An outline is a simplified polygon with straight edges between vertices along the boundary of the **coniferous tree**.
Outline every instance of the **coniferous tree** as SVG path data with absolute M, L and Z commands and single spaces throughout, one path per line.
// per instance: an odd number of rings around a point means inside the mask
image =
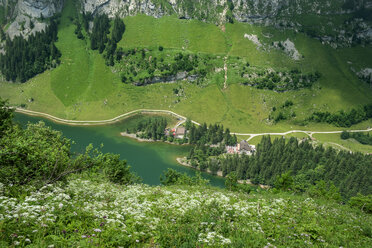
M 0 69 L 7 81 L 17 81 L 24 82 L 36 75 L 43 72 L 47 69 L 54 67 L 58 64 L 61 54 L 54 44 L 57 39 L 57 22 L 56 18 L 51 18 L 49 24 L 45 30 L 31 35 L 26 39 L 21 36 L 15 36 L 12 41 L 9 37 L 6 37 L 4 51 L 5 49 L 5 54 L 0 54 Z

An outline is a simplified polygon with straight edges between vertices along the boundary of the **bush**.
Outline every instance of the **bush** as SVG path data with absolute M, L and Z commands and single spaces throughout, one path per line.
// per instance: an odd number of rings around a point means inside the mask
M 372 195 L 368 195 L 366 196 L 359 193 L 355 197 L 351 197 L 348 203 L 351 206 L 359 209 L 367 213 L 371 214 L 372 212 Z
M 1 139 L 0 144 L 1 149 L 0 152 L 0 182 L 6 185 L 11 185 L 18 186 L 30 184 L 39 187 L 58 180 L 62 180 L 64 176 L 75 170 L 74 166 L 71 162 L 70 145 L 70 141 L 62 136 L 62 133 L 45 126 L 43 122 L 36 124 L 29 124 L 25 130 L 17 126 L 14 126 L 12 132 L 10 132 Z
M 326 183 L 324 180 L 319 180 L 321 181 L 317 181 L 316 184 L 308 189 L 308 192 L 311 197 L 327 199 L 328 200 L 332 200 L 339 201 L 341 200 L 341 196 L 338 188 L 331 182 Z
M 123 160 L 120 160 L 120 155 L 109 154 L 105 154 L 104 157 L 104 166 L 106 169 L 106 174 L 110 181 L 114 183 L 125 185 L 136 183 L 140 182 L 140 178 L 136 176 L 130 172 L 130 166 L 127 165 L 127 161 Z
M 7 130 L 11 128 L 12 124 L 13 114 L 14 110 L 10 108 L 9 109 L 8 102 L 4 100 L 3 101 L 0 97 L 0 138 L 2 137 L 3 133 Z
M 161 184 L 162 184 L 166 186 L 173 185 L 205 185 L 209 183 L 209 181 L 205 179 L 203 179 L 200 172 L 196 172 L 196 176 L 192 177 L 189 176 L 185 173 L 181 173 L 169 168 L 165 173 L 163 178 L 162 174 L 160 178 Z
M 289 171 L 287 172 L 280 175 L 282 176 L 277 176 L 275 183 L 275 188 L 286 191 L 291 189 L 293 187 L 294 181 L 290 174 L 292 173 Z
M 341 139 L 345 140 L 350 138 L 350 136 L 349 132 L 345 131 L 344 130 L 341 134 Z

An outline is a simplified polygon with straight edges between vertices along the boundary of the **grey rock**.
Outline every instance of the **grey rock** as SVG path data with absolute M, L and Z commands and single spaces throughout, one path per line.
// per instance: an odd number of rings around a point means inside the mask
M 46 18 L 50 17 L 61 11 L 63 7 L 64 0 L 17 0 L 19 1 L 14 1 L 14 4 L 12 14 L 13 21 L 7 30 L 7 32 L 11 38 L 17 35 L 21 35 L 25 37 L 36 32 L 41 31 L 45 29 L 46 25 L 40 18 L 42 16 Z M 33 29 L 30 28 L 30 24 L 31 20 L 35 24 Z M 9 3 L 1 2 L 0 5 L 4 6 Z

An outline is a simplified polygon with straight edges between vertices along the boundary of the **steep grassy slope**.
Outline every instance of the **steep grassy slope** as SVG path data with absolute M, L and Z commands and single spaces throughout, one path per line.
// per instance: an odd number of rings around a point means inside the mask
M 9 198 L 0 194 L 0 218 L 3 230 L 0 234 L 0 246 L 32 244 L 39 247 L 94 246 L 115 247 L 119 246 L 130 247 L 262 247 L 308 247 L 312 245 L 319 247 L 367 247 L 371 242 L 371 216 L 345 206 L 336 203 L 286 194 L 250 194 L 234 193 L 212 187 L 190 187 L 182 186 L 160 187 L 151 187 L 143 185 L 125 186 L 115 185 L 101 180 L 81 179 L 79 175 L 69 181 L 67 185 L 47 185 L 39 191 L 30 191 L 30 195 L 22 199 Z
M 282 31 L 267 27 L 256 26 L 242 23 L 227 24 L 225 33 L 215 25 L 193 20 L 180 20 L 174 17 L 165 17 L 158 19 L 142 15 L 125 18 L 126 31 L 119 46 L 125 48 L 144 47 L 154 49 L 161 45 L 165 48 L 164 52 L 171 53 L 181 51 L 216 55 L 221 65 L 227 55 L 227 89 L 224 89 L 224 71 L 213 74 L 203 88 L 186 82 L 180 82 L 172 84 L 156 84 L 143 87 L 138 87 L 121 83 L 119 75 L 111 68 L 106 66 L 103 57 L 96 51 L 90 51 L 88 41 L 77 40 L 71 18 L 76 15 L 74 1 L 68 0 L 62 15 L 57 46 L 62 51 L 62 62 L 60 66 L 36 77 L 23 85 L 18 84 L 0 83 L 0 96 L 7 98 L 15 105 L 26 104 L 29 109 L 46 112 L 63 118 L 92 120 L 107 119 L 138 108 L 169 109 L 191 118 L 199 122 L 221 123 L 236 132 L 284 131 L 290 129 L 315 129 L 320 130 L 337 129 L 328 125 L 319 124 L 308 126 L 298 126 L 297 120 L 303 119 L 316 110 L 336 111 L 342 109 L 347 110 L 358 105 L 372 102 L 372 93 L 367 84 L 358 80 L 351 68 L 358 69 L 372 66 L 370 47 L 355 47 L 336 50 L 304 35 L 287 30 Z M 312 88 L 280 93 L 241 85 L 242 80 L 238 64 L 249 62 L 252 68 L 262 69 L 287 70 L 297 68 L 306 73 L 318 71 L 323 75 Z M 281 106 L 287 99 L 294 102 L 293 111 L 297 114 L 295 119 L 273 125 L 266 121 L 273 107 Z M 285 41 L 289 37 L 304 58 L 298 61 L 293 60 L 283 52 L 271 47 L 272 41 Z M 256 34 L 265 49 L 258 49 L 254 43 L 244 37 L 244 34 Z M 172 90 L 177 87 L 182 87 L 185 93 L 183 97 L 176 96 Z M 366 128 L 372 121 L 357 125 L 356 128 Z M 35 101 L 29 102 L 32 97 Z

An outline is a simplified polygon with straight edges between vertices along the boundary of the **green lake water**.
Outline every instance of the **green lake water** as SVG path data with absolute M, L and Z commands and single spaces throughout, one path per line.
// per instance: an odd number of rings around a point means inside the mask
M 169 168 L 171 168 L 181 172 L 185 172 L 190 175 L 195 175 L 195 170 L 180 165 L 176 162 L 176 158 L 186 156 L 191 148 L 191 146 L 179 146 L 158 142 L 138 142 L 132 139 L 120 136 L 120 132 L 124 131 L 120 122 L 113 124 L 101 126 L 71 126 L 60 124 L 38 117 L 34 117 L 16 113 L 14 120 L 24 126 L 29 122 L 34 123 L 41 121 L 45 122 L 49 126 L 56 130 L 63 132 L 64 136 L 76 142 L 72 147 L 72 152 L 84 152 L 87 145 L 91 143 L 96 147 L 100 147 L 101 144 L 105 145 L 101 150 L 106 153 L 108 152 L 118 154 L 120 154 L 121 158 L 127 160 L 132 170 L 143 179 L 143 183 L 151 185 L 156 185 L 160 184 L 160 175 Z M 203 177 L 209 180 L 211 185 L 224 187 L 224 179 L 210 175 L 206 173 L 202 173 Z

